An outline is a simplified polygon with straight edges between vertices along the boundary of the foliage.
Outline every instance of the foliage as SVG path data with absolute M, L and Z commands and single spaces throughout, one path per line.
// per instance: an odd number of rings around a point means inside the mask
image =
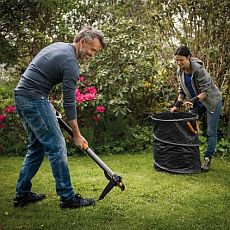
M 161 60 L 158 58 L 159 54 L 158 50 L 160 46 L 159 42 L 160 36 L 156 33 L 153 37 L 151 26 L 147 23 L 142 23 L 138 15 L 129 9 L 136 6 L 137 0 L 134 4 L 132 1 L 121 2 L 118 14 L 118 7 L 110 8 L 112 16 L 108 20 L 101 25 L 101 29 L 106 32 L 108 45 L 106 50 L 87 65 L 83 67 L 83 71 L 91 73 L 94 78 L 95 83 L 103 93 L 111 109 L 116 115 L 120 114 L 125 115 L 131 112 L 132 116 L 143 117 L 164 107 L 168 107 L 168 100 L 172 94 L 172 89 L 166 92 L 162 89 L 170 88 L 165 78 L 166 72 Z M 103 62 L 103 68 L 100 66 Z M 163 96 L 166 96 L 163 101 Z M 130 11 L 132 15 L 129 15 Z
M 216 156 L 223 157 L 229 157 L 230 149 L 230 143 L 228 139 L 222 138 L 219 141 L 218 139 L 217 147 Z
M 88 141 L 90 146 L 94 148 L 98 155 L 105 154 L 121 154 L 125 152 L 134 153 L 145 150 L 151 148 L 152 144 L 152 127 L 145 125 L 131 124 L 134 122 L 129 119 L 121 116 L 115 117 L 107 112 L 103 115 L 103 119 L 97 122 L 90 120 L 86 121 L 81 129 L 82 135 L 86 137 Z M 75 154 L 80 155 L 84 154 L 82 151 L 78 150 L 70 140 L 68 135 L 65 134 L 67 142 L 69 156 Z
M 8 112 L 8 114 L 4 113 L 3 115 L 0 115 L 0 134 L 1 138 L 0 149 L 1 155 L 24 155 L 25 153 L 26 148 L 27 144 L 27 139 L 26 134 L 20 120 L 18 118 L 15 112 Z M 7 106 L 6 109 L 11 108 L 15 109 L 15 107 L 13 106 Z M 6 116 L 4 120 L 1 120 L 1 116 L 5 116 L 4 115 Z
M 0 63 L 8 63 L 9 59 L 9 64 L 14 63 L 19 65 L 22 71 L 39 50 L 49 43 L 57 41 L 72 41 L 74 34 L 74 29 L 79 28 L 80 25 L 85 23 L 77 23 L 81 20 L 73 21 L 72 16 L 67 14 L 71 12 L 74 7 L 81 8 L 71 13 L 80 16 L 78 12 L 83 12 L 87 10 L 84 4 L 83 6 L 81 1 L 76 5 L 75 1 L 49 0 L 37 0 L 33 1 L 21 0 L 18 1 L 14 0 L 3 0 L 0 4 L 0 18 L 1 22 L 0 31 L 0 39 L 3 50 L 0 57 Z M 73 22 L 70 26 L 69 22 Z
M 26 146 L 27 140 L 26 134 L 23 127 L 21 122 L 15 112 L 14 102 L 13 97 L 13 89 L 15 86 L 15 82 L 9 81 L 1 81 L 0 96 L 0 135 L 1 139 L 0 144 L 0 150 L 1 154 L 24 155 L 25 153 Z
M 152 130 L 150 127 L 136 124 L 137 125 L 131 125 L 132 121 L 130 119 L 124 118 L 119 116 L 115 118 L 114 116 L 106 114 L 105 118 L 102 125 L 98 126 L 94 129 L 95 131 L 95 135 L 97 138 L 94 143 L 95 149 L 98 154 L 108 153 L 113 154 L 117 154 L 126 152 L 133 153 L 144 151 L 150 148 L 152 143 Z
M 177 81 L 175 77 L 176 66 L 173 60 L 174 49 L 179 43 L 187 44 L 195 55 L 203 60 L 208 70 L 222 91 L 224 100 L 223 117 L 220 129 L 224 136 L 223 139 L 229 138 L 229 124 L 230 110 L 229 97 L 230 93 L 229 72 L 230 57 L 229 52 L 229 0 L 220 0 L 217 5 L 215 0 L 204 1 L 190 0 L 171 1 L 147 0 L 108 1 L 96 0 L 85 1 L 63 0 L 43 0 L 39 1 L 11 0 L 1 0 L 0 5 L 0 43 L 1 49 L 0 62 L 8 65 L 17 64 L 18 71 L 22 72 L 30 61 L 39 50 L 49 43 L 57 41 L 72 42 L 74 36 L 84 24 L 94 25 L 104 32 L 107 43 L 107 48 L 88 63 L 81 65 L 82 74 L 88 76 L 92 85 L 96 85 L 98 94 L 104 96 L 100 98 L 100 104 L 106 107 L 103 119 L 97 124 L 91 117 L 96 107 L 95 101 L 78 104 L 78 115 L 81 122 L 81 129 L 96 147 L 109 150 L 114 149 L 114 152 L 122 152 L 122 149 L 132 149 L 133 140 L 139 142 L 131 135 L 139 131 L 138 124 L 145 130 L 141 123 L 149 114 L 168 110 L 176 98 Z M 52 93 L 56 108 L 62 112 L 61 103 L 62 99 L 60 87 L 56 86 Z M 5 99 L 1 106 L 2 111 L 5 106 L 12 104 L 13 99 Z M 119 134 L 122 129 L 123 133 L 117 140 L 116 130 Z M 143 138 L 145 144 L 147 134 Z M 95 119 L 100 119 L 97 113 Z M 115 129 L 114 127 L 119 127 L 119 132 Z M 139 143 L 135 147 L 140 148 Z M 129 121 L 134 121 L 131 125 Z
M 5 106 L 4 113 L 0 115 L 0 128 L 6 128 L 6 125 L 4 124 L 5 120 L 9 120 L 6 118 L 9 117 L 10 112 L 11 113 L 15 113 L 16 111 L 16 110 L 15 106 L 7 106 L 6 108 Z

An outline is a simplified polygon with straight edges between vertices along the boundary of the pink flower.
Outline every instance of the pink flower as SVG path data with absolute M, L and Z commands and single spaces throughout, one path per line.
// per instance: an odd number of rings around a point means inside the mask
M 79 103 L 86 101 L 91 101 L 95 99 L 96 99 L 96 87 L 86 87 L 86 93 L 84 94 L 81 93 L 80 89 L 76 89 L 76 101 Z
M 103 106 L 97 106 L 96 108 L 96 112 L 103 113 L 104 113 L 105 109 L 105 107 Z
M 75 93 L 76 95 L 76 97 L 80 95 L 81 93 L 80 89 L 77 88 Z
M 85 91 L 87 92 L 85 93 L 94 94 L 96 95 L 97 91 L 95 86 L 90 86 L 92 87 L 86 87 Z
M 6 114 L 2 114 L 1 116 L 0 114 L 0 122 L 3 122 L 5 120 L 6 116 Z
M 79 80 L 81 82 L 82 82 L 86 79 L 81 75 L 80 75 Z
M 82 95 L 80 89 L 76 89 L 76 100 L 79 104 L 80 103 L 84 101 L 83 93 Z
M 84 95 L 84 99 L 87 101 L 91 101 L 95 99 L 96 99 L 96 94 L 92 94 L 88 93 Z
M 6 108 L 5 106 L 4 113 L 6 113 L 7 114 L 11 112 L 15 112 L 16 110 L 15 106 L 7 106 Z

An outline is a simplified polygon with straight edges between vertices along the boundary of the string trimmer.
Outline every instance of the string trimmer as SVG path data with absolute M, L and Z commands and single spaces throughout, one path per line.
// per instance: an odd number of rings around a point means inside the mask
M 101 200 L 116 186 L 120 187 L 120 188 L 122 192 L 125 188 L 125 186 L 122 182 L 122 177 L 116 174 L 99 158 L 87 144 L 85 144 L 84 143 L 83 148 L 88 154 L 98 165 L 104 172 L 105 177 L 109 180 L 109 182 L 102 192 L 99 198 L 99 200 Z M 64 128 L 73 138 L 73 133 L 71 128 L 62 118 L 61 114 L 57 111 L 56 112 L 56 116 L 61 127 Z

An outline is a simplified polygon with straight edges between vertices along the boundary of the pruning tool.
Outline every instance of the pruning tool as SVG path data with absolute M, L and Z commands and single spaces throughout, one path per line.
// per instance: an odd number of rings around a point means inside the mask
M 87 144 L 83 144 L 83 148 L 88 154 L 98 165 L 104 172 L 105 177 L 109 180 L 109 182 L 102 192 L 98 200 L 102 200 L 113 188 L 113 187 L 118 186 L 121 190 L 121 191 L 125 190 L 125 186 L 122 181 L 122 177 L 116 174 L 99 158 Z M 58 120 L 60 126 L 63 128 L 73 137 L 73 133 L 71 127 L 62 119 L 62 115 L 57 111 L 56 112 L 56 116 Z

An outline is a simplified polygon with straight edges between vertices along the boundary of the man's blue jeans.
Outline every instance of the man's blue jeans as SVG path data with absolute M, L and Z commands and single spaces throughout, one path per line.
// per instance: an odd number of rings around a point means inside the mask
M 28 136 L 28 150 L 21 168 L 16 188 L 16 194 L 20 195 L 31 191 L 32 184 L 31 180 L 37 172 L 43 161 L 45 154 L 47 154 L 52 170 L 53 175 L 56 183 L 56 193 L 63 199 L 69 200 L 75 195 L 71 183 L 67 160 L 67 153 L 66 144 L 58 123 L 55 113 L 48 99 L 41 97 L 41 99 L 30 99 L 20 96 L 15 96 L 15 102 L 18 114 L 22 119 L 23 124 Z
M 205 157 L 212 157 L 212 156 L 215 152 L 215 150 L 217 142 L 217 133 L 218 125 L 221 113 L 222 105 L 222 101 L 219 101 L 219 102 L 216 107 L 215 112 L 211 112 L 206 109 L 195 107 L 194 112 L 196 112 L 199 116 L 202 115 L 203 112 L 206 111 L 207 123 L 207 138 L 208 144 L 207 149 L 205 153 Z

